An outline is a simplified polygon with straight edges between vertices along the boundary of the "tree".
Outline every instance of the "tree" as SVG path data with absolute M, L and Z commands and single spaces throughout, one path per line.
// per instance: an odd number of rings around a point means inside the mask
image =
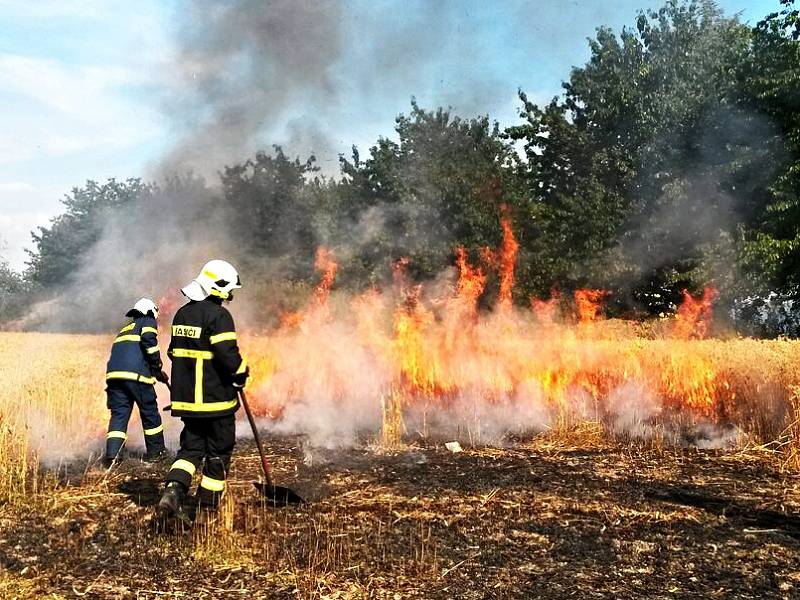
M 0 322 L 6 322 L 22 315 L 26 308 L 25 295 L 28 287 L 22 275 L 13 270 L 2 256 L 0 256 Z
M 750 30 L 733 19 L 725 18 L 712 1 L 688 2 L 670 0 L 662 9 L 639 14 L 634 31 L 624 28 L 619 36 L 603 27 L 590 42 L 591 56 L 586 66 L 574 69 L 564 87 L 565 95 L 543 108 L 531 104 L 522 93 L 524 123 L 506 131 L 511 139 L 524 141 L 527 160 L 524 172 L 530 191 L 543 204 L 541 261 L 552 266 L 552 284 L 564 287 L 591 284 L 617 288 L 618 297 L 645 300 L 651 310 L 662 311 L 665 303 L 649 303 L 648 297 L 675 298 L 683 287 L 695 288 L 731 270 L 737 221 L 752 219 L 766 200 L 768 186 L 774 174 L 773 157 L 782 149 L 771 123 L 742 98 L 738 67 L 747 60 L 751 46 Z
M 66 209 L 64 213 L 52 219 L 50 227 L 38 227 L 38 233 L 32 233 L 36 249 L 27 252 L 30 256 L 28 278 L 31 282 L 50 288 L 65 284 L 81 264 L 81 259 L 101 235 L 105 217 L 122 206 L 152 192 L 153 186 L 138 179 L 129 179 L 123 182 L 110 179 L 102 185 L 90 180 L 81 188 L 76 187 L 62 201 Z
M 770 183 L 768 200 L 760 208 L 753 223 L 746 224 L 741 230 L 740 262 L 751 288 L 762 291 L 766 288 L 797 291 L 800 286 L 800 23 L 797 10 L 791 10 L 792 0 L 784 0 L 785 10 L 767 16 L 753 31 L 752 54 L 749 60 L 740 67 L 739 74 L 745 95 L 755 109 L 768 116 L 775 123 L 784 146 L 781 154 L 775 156 L 777 174 Z
M 318 169 L 313 156 L 302 163 L 298 157 L 293 160 L 287 157 L 281 148 L 276 146 L 272 155 L 260 151 L 251 159 L 242 164 L 224 168 L 222 182 L 228 233 L 234 238 L 242 249 L 242 254 L 251 257 L 253 261 L 267 257 L 275 258 L 282 257 L 289 259 L 285 274 L 292 277 L 308 276 L 312 271 L 311 261 L 317 241 L 313 225 L 315 196 L 309 191 L 320 182 L 306 182 Z
M 454 116 L 447 110 L 425 111 L 413 99 L 410 115 L 399 115 L 396 121 L 397 142 L 382 138 L 370 151 L 369 157 L 362 161 L 356 149 L 351 160 L 342 159 L 343 181 L 335 189 L 343 218 L 336 236 L 341 241 L 354 236 L 360 241 L 354 263 L 362 270 L 358 276 L 370 281 L 376 279 L 376 271 L 387 272 L 390 260 L 411 257 L 412 275 L 422 278 L 432 277 L 452 262 L 454 246 L 460 245 L 472 250 L 499 244 L 502 234 L 498 222 L 502 205 L 508 205 L 519 215 L 525 210 L 511 166 L 514 160 L 514 150 L 502 138 L 497 124 L 492 124 L 487 117 L 465 120 Z

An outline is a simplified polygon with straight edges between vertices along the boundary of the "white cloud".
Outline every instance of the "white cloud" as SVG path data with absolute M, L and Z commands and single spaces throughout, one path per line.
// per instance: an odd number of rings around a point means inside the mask
M 60 185 L 36 185 L 23 181 L 8 181 L 0 183 L 0 257 L 6 260 L 17 270 L 23 270 L 28 257 L 23 248 L 32 248 L 31 232 L 39 226 L 47 226 L 51 218 L 63 212 L 61 201 L 64 191 Z
M 32 248 L 31 232 L 41 225 L 46 225 L 54 215 L 43 212 L 28 212 L 19 214 L 9 215 L 0 214 L 0 257 L 8 261 L 11 267 L 16 270 L 23 270 L 28 257 L 23 248 Z
M 54 18 L 65 17 L 98 18 L 104 15 L 109 7 L 109 3 L 103 0 L 0 0 L 0 14 L 20 18 Z
M 149 81 L 143 71 L 138 71 L 115 65 L 101 66 L 88 66 L 69 64 L 51 59 L 11 54 L 0 54 L 0 82 L 4 93 L 13 92 L 69 115 L 83 117 L 95 114 L 98 109 L 101 116 L 120 103 L 120 98 L 108 98 L 117 88 L 145 83 Z
M 49 156 L 61 156 L 93 150 L 114 151 L 142 143 L 158 135 L 157 112 L 134 101 L 130 92 L 137 85 L 148 83 L 148 79 L 142 72 L 118 66 L 87 66 L 67 64 L 56 60 L 0 53 L 0 99 L 14 110 L 13 116 L 6 111 L 0 115 L 0 162 L 19 161 Z
M 22 181 L 13 181 L 11 182 L 0 183 L 0 197 L 1 199 L 4 193 L 14 193 L 27 192 L 34 191 L 36 188 L 29 183 Z

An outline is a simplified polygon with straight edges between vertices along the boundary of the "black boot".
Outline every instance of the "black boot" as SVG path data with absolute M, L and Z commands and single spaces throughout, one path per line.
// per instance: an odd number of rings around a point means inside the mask
M 152 451 L 148 451 L 145 455 L 142 460 L 149 463 L 159 463 L 168 461 L 171 457 L 170 452 L 165 448 L 160 448 L 162 449 Z
M 115 456 L 104 456 L 101 461 L 102 468 L 106 469 L 110 469 L 113 467 L 119 466 L 124 457 L 122 455 L 122 450 Z
M 186 490 L 184 486 L 178 482 L 170 481 L 166 486 L 157 506 L 157 513 L 159 518 L 165 521 L 170 520 L 174 520 L 183 526 L 190 527 L 192 522 L 182 505 L 186 494 Z

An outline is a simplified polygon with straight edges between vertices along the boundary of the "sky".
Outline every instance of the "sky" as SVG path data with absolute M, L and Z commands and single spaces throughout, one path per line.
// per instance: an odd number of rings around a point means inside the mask
M 456 114 L 467 117 L 486 114 L 503 126 L 517 122 L 518 88 L 540 102 L 557 95 L 572 66 L 583 64 L 589 55 L 587 40 L 601 24 L 618 31 L 624 26 L 633 26 L 638 9 L 659 8 L 663 0 L 344 0 L 327 4 L 327 12 L 310 10 L 307 21 L 292 21 L 287 37 L 298 60 L 285 62 L 266 86 L 286 93 L 254 96 L 257 101 L 276 98 L 274 107 L 258 115 L 259 127 L 229 159 L 244 160 L 248 153 L 280 143 L 290 155 L 315 153 L 324 174 L 336 173 L 339 153 L 348 153 L 354 143 L 365 153 L 379 136 L 392 137 L 395 116 L 409 110 L 412 96 L 425 108 L 451 106 Z M 96 179 L 157 178 L 162 161 L 194 125 L 190 119 L 179 118 L 187 80 L 196 76 L 184 53 L 187 33 L 203 31 L 205 14 L 186 0 L 36 0 L 0 0 L 0 256 L 21 271 L 27 258 L 23 248 L 32 246 L 30 232 L 62 211 L 61 199 L 74 187 Z M 752 24 L 778 8 L 778 0 L 720 0 L 722 10 Z M 336 26 L 333 43 L 315 30 L 325 18 Z M 320 73 L 319 82 L 292 76 L 297 70 Z

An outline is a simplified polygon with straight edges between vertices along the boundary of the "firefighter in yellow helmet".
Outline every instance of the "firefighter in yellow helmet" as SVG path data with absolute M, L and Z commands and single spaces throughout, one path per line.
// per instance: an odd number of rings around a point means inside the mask
M 204 265 L 199 275 L 181 290 L 189 300 L 174 316 L 168 354 L 172 362 L 171 408 L 173 416 L 182 418 L 184 426 L 180 438 L 180 449 L 167 475 L 165 488 L 158 505 L 159 516 L 164 519 L 175 519 L 186 525 L 191 522 L 182 504 L 198 469 L 202 473 L 197 494 L 201 509 L 212 512 L 216 510 L 226 485 L 226 477 L 235 443 L 235 413 L 239 407 L 238 392 L 245 384 L 249 374 L 246 362 L 240 354 L 233 318 L 222 302 L 232 300 L 234 290 L 241 288 L 238 272 L 230 263 L 220 260 L 212 260 Z

